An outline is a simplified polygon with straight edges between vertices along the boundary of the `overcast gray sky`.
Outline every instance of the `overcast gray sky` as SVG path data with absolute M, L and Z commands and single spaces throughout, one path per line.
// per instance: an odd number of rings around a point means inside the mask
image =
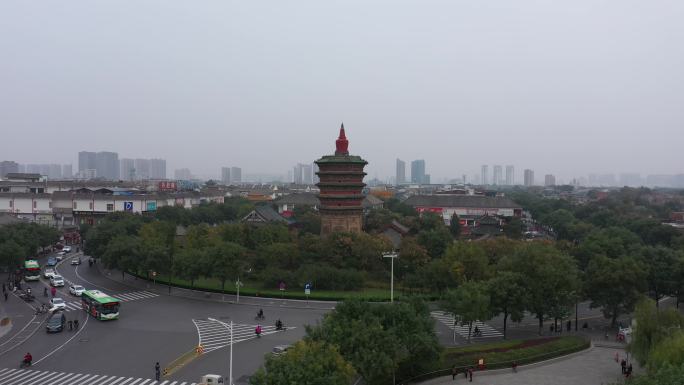
M 564 178 L 595 172 L 683 173 L 682 151 L 684 140 L 684 0 L 579 0 L 321 1 L 179 1 L 175 0 L 45 1 L 8 0 L 0 2 L 0 158 L 26 163 L 75 163 L 78 150 L 111 150 L 123 157 L 166 157 L 171 175 L 174 168 L 187 167 L 198 174 L 217 175 L 220 165 L 243 166 L 243 173 L 264 172 L 285 174 L 291 166 L 332 152 L 340 121 L 344 121 L 352 152 L 369 160 L 369 176 L 393 176 L 395 159 L 424 159 L 433 178 L 479 173 L 480 164 L 514 164 L 520 181 L 523 168 L 533 168 L 537 174 L 554 173 Z

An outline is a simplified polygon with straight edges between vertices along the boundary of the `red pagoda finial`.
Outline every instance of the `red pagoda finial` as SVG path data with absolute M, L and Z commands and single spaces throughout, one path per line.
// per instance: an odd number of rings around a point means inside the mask
M 346 138 L 343 122 L 340 129 L 340 133 L 338 138 L 336 141 L 336 148 L 335 155 L 349 155 L 348 148 L 349 141 Z

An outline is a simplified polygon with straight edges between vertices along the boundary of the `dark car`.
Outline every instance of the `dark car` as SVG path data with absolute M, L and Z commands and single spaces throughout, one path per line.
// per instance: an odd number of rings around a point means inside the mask
M 63 331 L 66 321 L 66 317 L 63 312 L 57 311 L 50 317 L 46 324 L 47 333 L 52 332 L 59 332 Z
M 47 261 L 46 266 L 55 266 L 57 263 L 57 259 L 54 257 L 49 257 Z

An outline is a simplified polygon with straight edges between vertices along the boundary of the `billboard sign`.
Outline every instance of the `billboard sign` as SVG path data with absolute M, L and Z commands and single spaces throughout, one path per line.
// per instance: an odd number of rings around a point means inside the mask
M 147 202 L 146 205 L 147 210 L 145 211 L 156 211 L 157 207 L 157 202 L 155 201 L 150 201 L 152 202 Z
M 133 202 L 129 201 L 125 201 L 124 204 L 124 211 L 133 211 Z

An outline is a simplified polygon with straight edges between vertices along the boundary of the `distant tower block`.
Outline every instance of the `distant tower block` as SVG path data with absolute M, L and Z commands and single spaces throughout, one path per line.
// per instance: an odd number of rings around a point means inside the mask
M 336 150 L 334 155 L 327 155 L 315 161 L 320 171 L 316 173 L 321 181 L 316 185 L 320 188 L 319 200 L 320 198 L 321 235 L 326 236 L 334 232 L 362 232 L 363 214 L 362 202 L 364 198 L 362 191 L 365 185 L 362 180 L 366 174 L 363 167 L 368 163 L 359 156 L 349 155 L 348 148 L 349 143 L 346 137 L 343 123 L 336 144 Z

